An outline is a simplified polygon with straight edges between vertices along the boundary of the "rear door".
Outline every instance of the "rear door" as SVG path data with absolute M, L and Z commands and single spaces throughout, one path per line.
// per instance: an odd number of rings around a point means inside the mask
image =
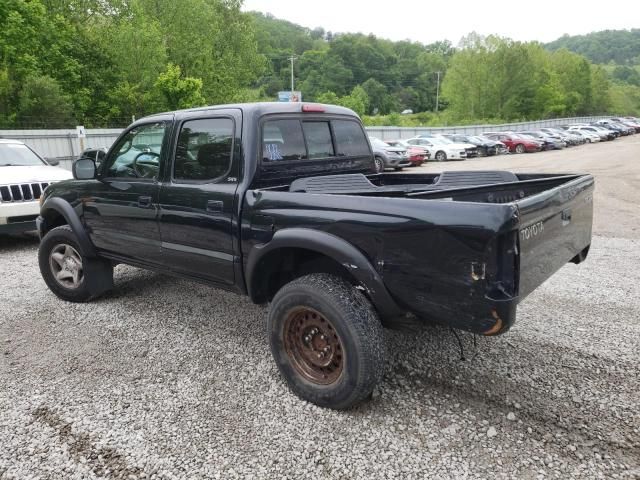
M 177 134 L 173 141 L 173 153 L 166 178 L 160 187 L 159 200 L 159 220 L 163 263 L 172 270 L 199 277 L 223 285 L 232 285 L 234 281 L 234 213 L 236 209 L 236 191 L 238 187 L 239 165 L 241 158 L 239 154 L 240 142 L 239 134 L 242 120 L 240 111 L 235 109 L 198 113 L 178 123 Z

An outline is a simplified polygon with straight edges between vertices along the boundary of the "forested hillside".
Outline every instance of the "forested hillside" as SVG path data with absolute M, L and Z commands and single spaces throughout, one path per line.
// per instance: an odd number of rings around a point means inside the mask
M 548 49 L 553 51 L 564 48 L 579 54 L 583 55 L 593 62 L 603 64 L 612 62 L 621 65 L 635 65 L 640 64 L 640 29 L 632 29 L 630 30 L 607 30 L 581 35 L 573 36 L 565 35 L 558 39 L 545 45 Z
M 608 30 L 576 36 L 565 35 L 557 40 L 546 45 L 549 50 L 566 49 L 585 56 L 593 62 L 604 65 L 612 81 L 609 94 L 612 111 L 638 114 L 640 110 L 640 29 L 632 29 L 630 30 Z
M 278 91 L 290 89 L 291 60 L 294 56 L 295 90 L 301 90 L 304 100 L 343 104 L 361 113 L 369 123 L 430 124 L 492 120 L 517 120 L 604 112 L 635 113 L 640 109 L 640 79 L 632 66 L 603 68 L 564 48 L 551 52 L 538 43 L 523 43 L 497 37 L 466 36 L 456 48 L 448 40 L 426 45 L 409 41 L 393 42 L 370 35 L 333 33 L 320 28 L 309 29 L 262 14 L 241 12 L 241 0 L 3 0 L 0 4 L 0 128 L 67 127 L 82 123 L 87 127 L 127 125 L 132 118 L 158 111 L 209 104 L 275 99 Z M 411 117 L 398 114 L 407 108 L 419 113 Z

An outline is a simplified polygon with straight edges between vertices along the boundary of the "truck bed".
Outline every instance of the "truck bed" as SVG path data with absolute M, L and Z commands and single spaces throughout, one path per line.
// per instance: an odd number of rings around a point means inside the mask
M 247 196 L 250 207 L 260 218 L 251 228 L 266 241 L 272 233 L 292 225 L 325 231 L 356 245 L 378 269 L 388 290 L 403 311 L 470 331 L 488 334 L 503 333 L 514 323 L 517 304 L 567 262 L 580 262 L 585 258 L 591 241 L 592 209 L 594 181 L 591 175 L 516 174 L 509 172 L 490 171 L 486 172 L 446 172 L 439 174 L 386 174 L 365 176 L 358 174 L 312 177 L 294 180 L 291 184 L 250 191 Z M 269 231 L 259 224 L 270 223 Z
M 398 197 L 430 199 L 442 199 L 458 201 L 494 203 L 506 203 L 516 201 L 555 187 L 580 176 L 575 174 L 516 174 L 506 171 L 451 171 L 438 174 L 386 174 L 366 176 L 362 174 L 330 175 L 297 179 L 289 185 L 271 187 L 266 190 L 285 191 L 297 193 L 367 196 Z

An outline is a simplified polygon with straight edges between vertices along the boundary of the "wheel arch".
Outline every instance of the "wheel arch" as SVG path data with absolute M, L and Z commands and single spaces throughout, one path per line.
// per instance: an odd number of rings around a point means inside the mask
M 76 210 L 65 200 L 58 197 L 46 199 L 41 208 L 40 216 L 38 219 L 38 231 L 41 238 L 52 229 L 58 226 L 64 225 L 68 225 L 76 236 L 82 253 L 86 257 L 96 257 L 96 249 L 90 240 L 85 228 Z
M 300 276 L 312 273 L 330 273 L 341 277 L 353 284 L 361 286 L 381 316 L 386 318 L 396 316 L 402 313 L 386 288 L 381 277 L 374 267 L 360 250 L 340 237 L 325 232 L 302 228 L 291 228 L 278 231 L 268 243 L 253 247 L 248 256 L 246 267 L 247 288 L 251 299 L 256 303 L 264 303 L 270 300 L 282 286 Z

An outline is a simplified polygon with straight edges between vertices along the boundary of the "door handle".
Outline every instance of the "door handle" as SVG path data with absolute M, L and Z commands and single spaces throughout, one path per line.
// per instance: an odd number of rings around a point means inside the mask
M 224 205 L 223 201 L 212 200 L 208 200 L 207 203 L 206 210 L 209 212 L 222 212 L 223 210 Z
M 138 206 L 142 208 L 149 208 L 151 205 L 151 200 L 152 200 L 150 196 L 139 196 L 138 199 Z

